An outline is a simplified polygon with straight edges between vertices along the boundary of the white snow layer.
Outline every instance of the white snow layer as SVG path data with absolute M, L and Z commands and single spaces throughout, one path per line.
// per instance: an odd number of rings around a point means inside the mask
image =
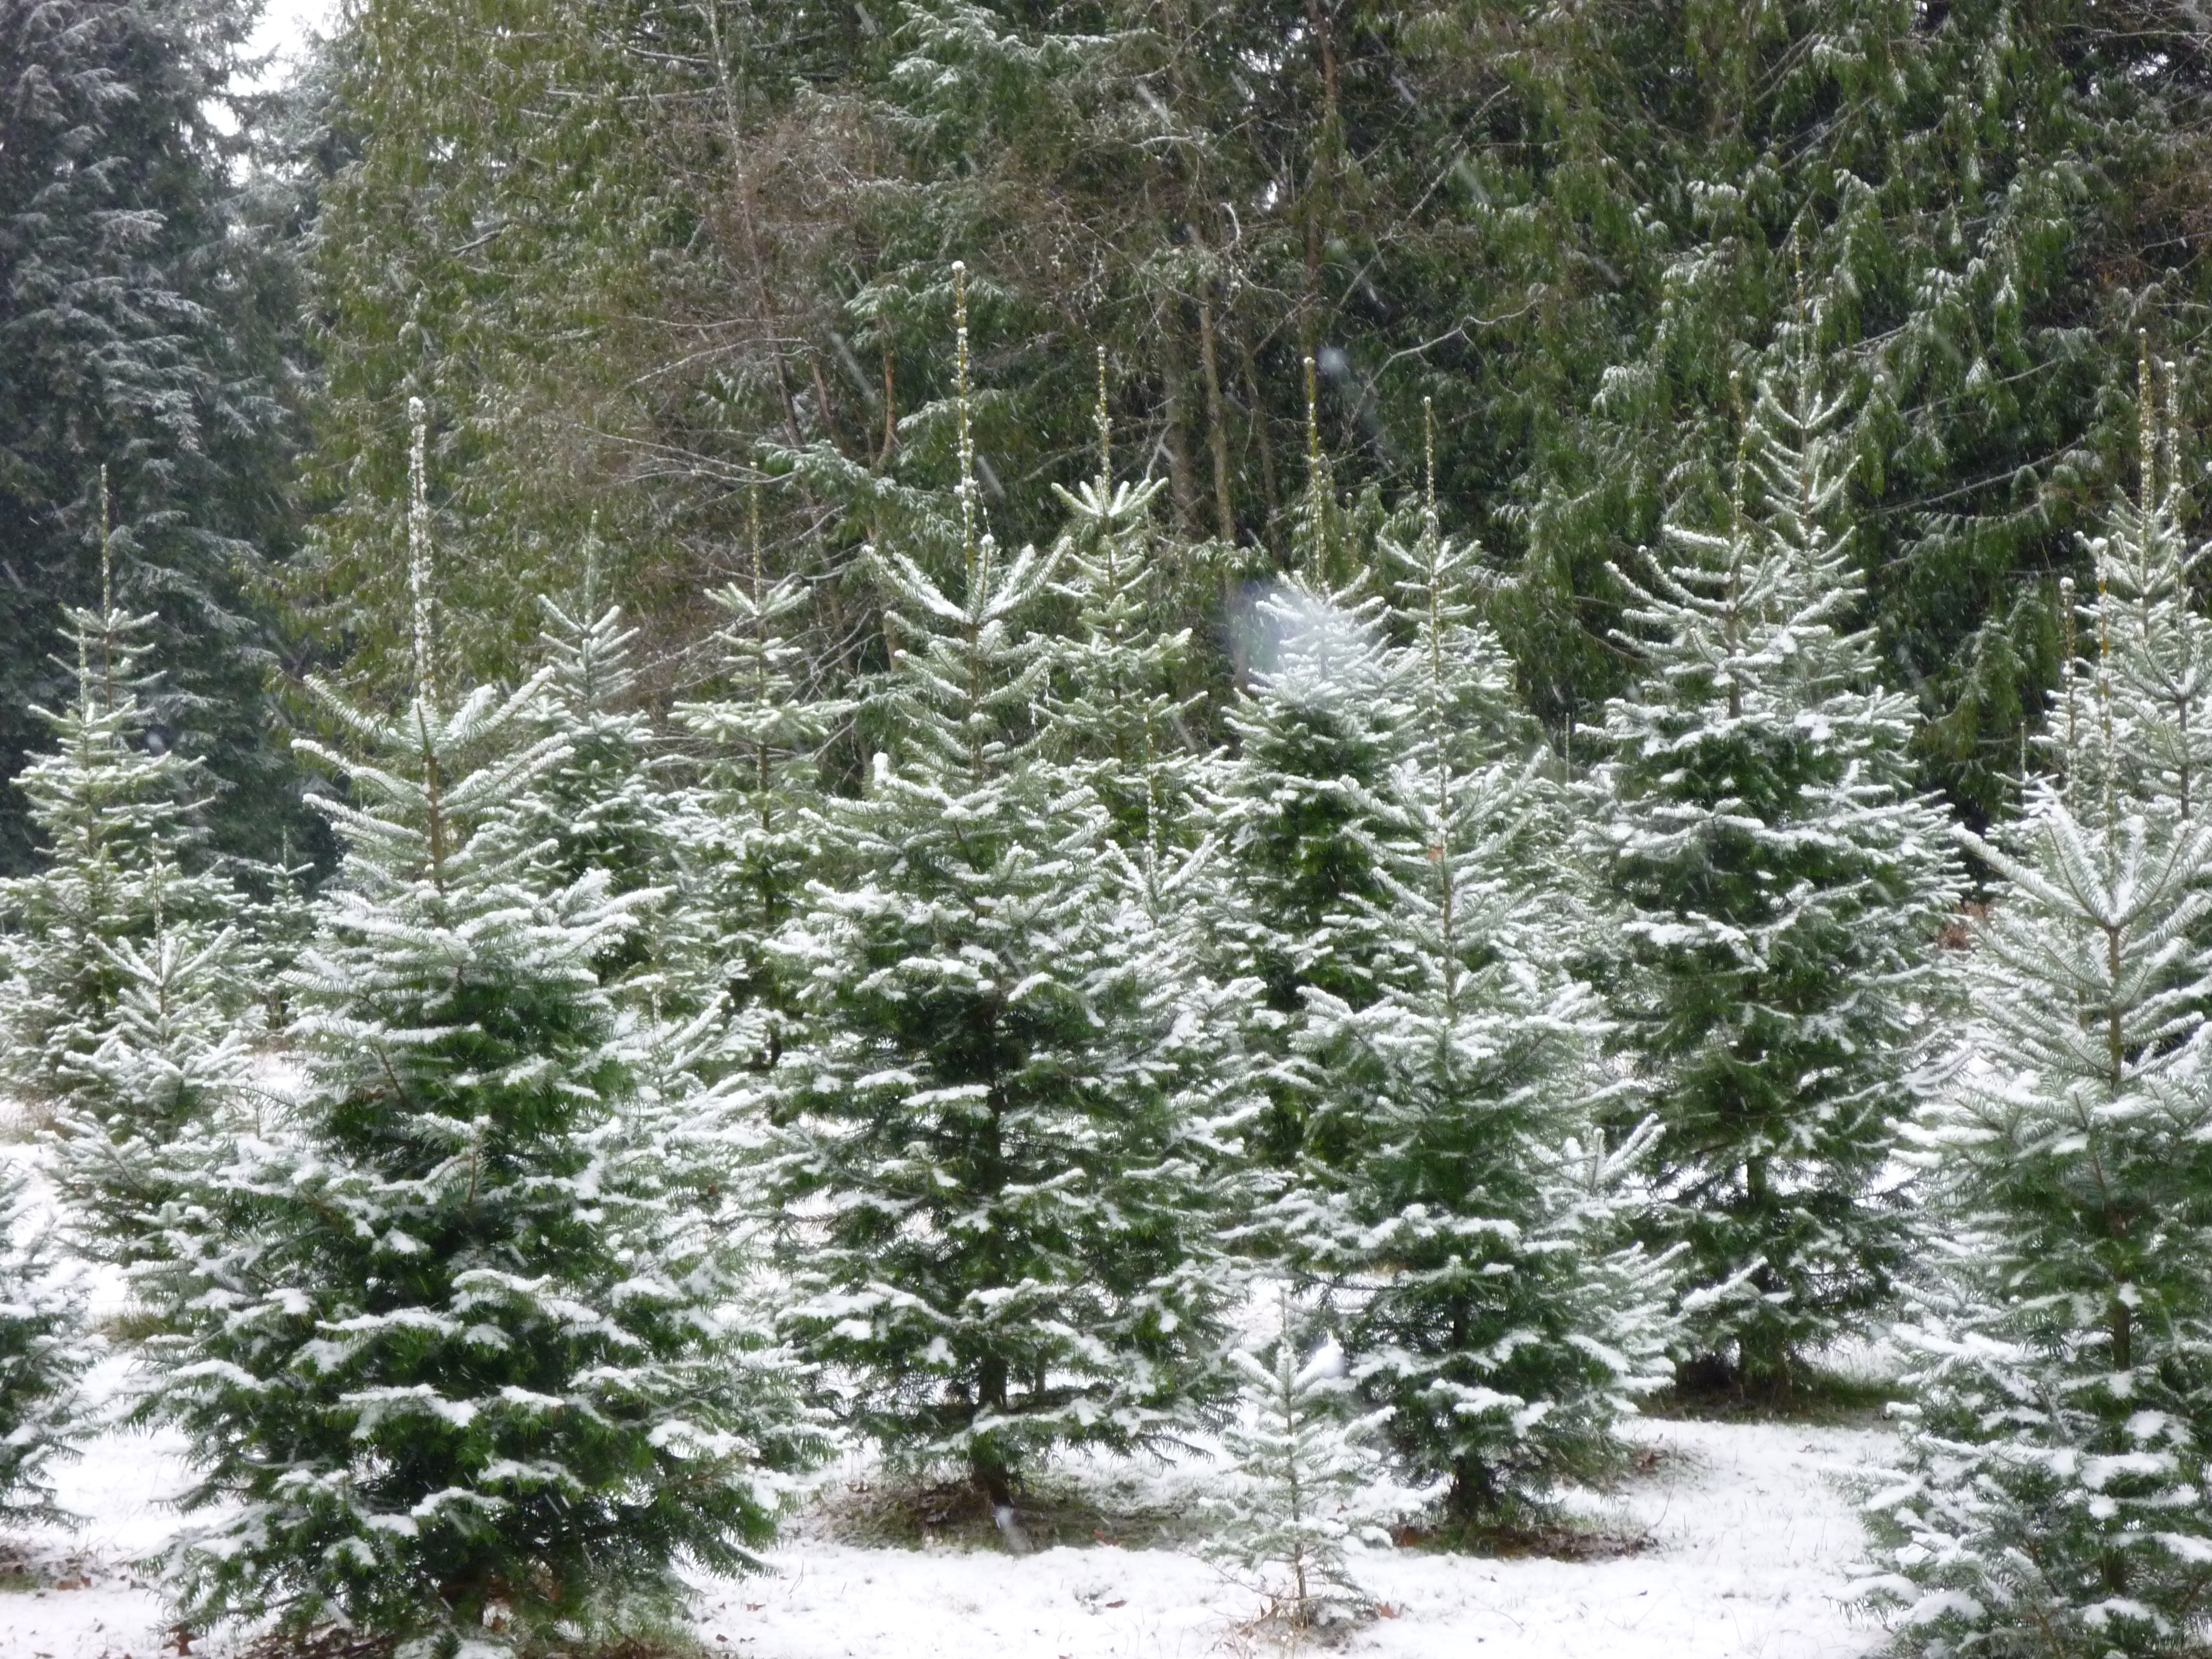
M 1635 1555 L 1595 1562 L 1474 1559 L 1407 1551 L 1358 1557 L 1355 1574 L 1389 1612 L 1352 1636 L 1345 1651 L 1389 1659 L 1859 1659 L 1881 1647 L 1882 1633 L 1835 1600 L 1865 1541 L 1841 1480 L 1890 1460 L 1890 1436 L 1876 1430 L 1646 1420 L 1632 1431 L 1660 1455 L 1652 1468 L 1597 1505 L 1609 1528 L 1650 1530 L 1651 1547 Z M 1054 1547 L 1022 1559 L 994 1553 L 867 1548 L 800 1538 L 774 1553 L 775 1575 L 704 1582 L 698 1606 L 700 1635 L 714 1651 L 752 1659 L 912 1659 L 989 1654 L 1012 1659 L 1145 1659 L 1269 1652 L 1274 1644 L 1248 1630 L 1260 1601 L 1194 1557 L 1164 1550 Z M 160 1547 L 175 1522 L 161 1504 L 185 1479 L 173 1440 L 118 1432 L 101 1436 L 58 1473 L 64 1504 L 88 1519 L 82 1531 L 27 1540 L 44 1559 L 47 1588 L 0 1592 L 0 1653 L 19 1659 L 149 1659 L 175 1650 L 157 1595 L 131 1571 L 129 1560 Z M 125 1362 L 112 1359 L 92 1382 L 114 1389 Z M 219 1659 L 225 1647 L 201 1640 L 191 1651 Z

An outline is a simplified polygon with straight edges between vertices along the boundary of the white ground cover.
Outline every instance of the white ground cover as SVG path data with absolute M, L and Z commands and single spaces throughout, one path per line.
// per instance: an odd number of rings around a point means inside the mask
M 1635 1425 L 1635 1436 L 1659 1455 L 1648 1469 L 1592 1506 L 1608 1529 L 1649 1529 L 1650 1548 L 1611 1560 L 1482 1559 L 1404 1551 L 1360 1558 L 1357 1576 L 1390 1613 L 1352 1635 L 1345 1652 L 1395 1659 L 1856 1659 L 1879 1650 L 1882 1635 L 1836 1601 L 1864 1538 L 1841 1482 L 1887 1460 L 1891 1437 L 1878 1430 L 1654 1421 Z M 830 1540 L 818 1515 L 802 1517 L 769 1576 L 702 1583 L 699 1632 L 713 1650 L 752 1659 L 1146 1659 L 1266 1652 L 1274 1645 L 1248 1629 L 1260 1598 L 1192 1556 L 1161 1549 L 1053 1547 L 1022 1559 L 988 1550 L 866 1548 Z M 46 1587 L 0 1592 L 0 1654 L 9 1659 L 149 1659 L 175 1651 L 157 1595 L 129 1569 L 132 1558 L 159 1547 L 175 1522 L 161 1501 L 185 1479 L 174 1440 L 119 1431 L 102 1435 L 60 1474 L 63 1502 L 87 1519 L 82 1529 L 9 1541 L 36 1552 Z M 1218 1477 L 1189 1464 L 1144 1475 L 1151 1498 L 1175 1502 Z M 111 1394 L 125 1382 L 127 1361 L 110 1359 L 92 1380 Z M 192 1652 L 219 1659 L 226 1645 L 200 1641 Z M 856 1465 L 838 1473 L 832 1491 L 861 1476 Z

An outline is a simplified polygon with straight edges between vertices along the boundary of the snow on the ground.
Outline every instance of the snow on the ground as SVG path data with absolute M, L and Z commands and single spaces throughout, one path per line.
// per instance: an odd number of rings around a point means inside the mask
M 1863 1538 L 1838 1480 L 1887 1460 L 1889 1436 L 1879 1430 L 1647 1420 L 1632 1431 L 1661 1456 L 1597 1510 L 1612 1529 L 1648 1528 L 1652 1547 L 1611 1560 L 1482 1559 L 1405 1551 L 1358 1559 L 1359 1581 L 1393 1613 L 1354 1634 L 1345 1651 L 1383 1659 L 1861 1659 L 1880 1649 L 1881 1632 L 1850 1617 L 1835 1601 Z M 774 1575 L 706 1583 L 700 1605 L 700 1634 L 713 1650 L 749 1659 L 918 1659 L 986 1653 L 1008 1659 L 1168 1659 L 1270 1651 L 1247 1627 L 1259 1600 L 1192 1556 L 1165 1550 L 1059 1547 L 1022 1559 L 992 1552 L 860 1547 L 801 1535 L 773 1554 Z M 173 1650 L 155 1594 L 133 1578 L 128 1562 L 159 1547 L 175 1521 L 161 1504 L 185 1478 L 174 1442 L 119 1431 L 102 1435 L 59 1474 L 64 1504 L 89 1519 L 82 1532 L 37 1539 L 52 1577 L 77 1586 L 0 1594 L 0 1652 L 11 1659 L 150 1659 Z M 94 1381 L 112 1389 L 122 1383 L 124 1361 L 109 1360 Z
M 1635 1425 L 1634 1436 L 1662 1454 L 1655 1468 L 1604 1505 L 1608 1522 L 1652 1532 L 1652 1548 L 1613 1560 L 1482 1559 L 1404 1551 L 1357 1560 L 1359 1582 L 1393 1613 L 1354 1636 L 1346 1651 L 1392 1659 L 1857 1659 L 1881 1646 L 1881 1632 L 1848 1616 L 1835 1599 L 1864 1537 L 1838 1480 L 1885 1458 L 1890 1437 L 1879 1431 L 1655 1421 Z M 1027 1559 L 940 1550 L 898 1551 L 811 1543 L 777 1553 L 778 1577 L 713 1583 L 700 1627 L 710 1644 L 751 1659 L 918 1659 L 986 1653 L 1037 1659 L 1164 1659 L 1267 1650 L 1243 1628 L 1258 1609 L 1258 1598 L 1190 1556 L 1155 1550 L 1057 1547 Z
M 85 1523 L 72 1532 L 48 1530 L 25 1538 L 0 1540 L 8 1565 L 22 1562 L 43 1587 L 0 1593 L 0 1653 L 10 1659 L 148 1659 L 174 1648 L 173 1639 L 165 1643 L 161 1599 L 132 1569 L 132 1562 L 159 1549 L 176 1527 L 176 1515 L 164 1504 L 186 1480 L 180 1437 L 111 1431 L 89 1441 L 81 1458 L 52 1469 L 62 1506 Z M 112 1399 L 118 1393 L 131 1362 L 112 1356 L 88 1375 L 88 1389 L 94 1398 Z

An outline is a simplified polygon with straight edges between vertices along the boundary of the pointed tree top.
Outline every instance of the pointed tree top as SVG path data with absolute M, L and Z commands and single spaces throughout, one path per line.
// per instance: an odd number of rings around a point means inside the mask
M 100 469 L 101 608 L 104 614 L 113 611 L 112 555 L 112 551 L 113 526 L 108 466 L 104 463 Z
M 2157 467 L 2159 441 L 2154 367 L 2146 331 L 2138 330 L 2138 409 L 2142 511 L 2147 515 L 2154 510 L 2157 501 Z
M 433 648 L 432 556 L 427 492 L 427 413 L 421 398 L 410 398 L 409 414 L 411 428 L 410 455 L 409 584 L 411 604 L 412 645 L 416 694 L 422 702 L 434 707 L 437 698 Z
M 1102 480 L 1110 481 L 1112 422 L 1109 404 L 1107 349 L 1102 344 L 1097 347 L 1097 397 L 1096 418 L 1099 438 Z
M 1433 410 L 1433 399 L 1425 395 L 1422 404 L 1424 423 L 1425 458 L 1425 513 L 1426 531 L 1431 537 L 1437 533 L 1437 520 Z
M 1321 469 L 1322 455 L 1318 416 L 1318 370 L 1316 357 L 1310 352 L 1304 358 L 1306 404 L 1306 418 L 1310 476 L 1316 476 Z
M 976 484 L 970 401 L 969 325 L 964 262 L 957 261 L 952 265 L 956 297 L 956 344 L 960 479 L 958 491 L 961 507 L 964 562 L 972 596 L 980 556 L 976 522 Z

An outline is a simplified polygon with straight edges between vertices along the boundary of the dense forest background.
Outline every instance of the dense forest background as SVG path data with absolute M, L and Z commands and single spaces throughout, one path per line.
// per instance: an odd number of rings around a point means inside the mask
M 1856 545 L 1889 681 L 1917 697 L 1923 775 L 1976 824 L 2006 809 L 2062 653 L 2058 577 L 2087 571 L 2080 535 L 2132 453 L 2137 332 L 2178 365 L 2183 428 L 2204 407 L 2212 21 L 2176 0 L 1382 4 L 1378 0 L 1085 0 L 1085 3 L 518 0 L 350 4 L 284 91 L 242 93 L 243 0 L 4 0 L 0 41 L 0 772 L 18 769 L 66 675 L 50 658 L 66 604 L 92 602 L 105 514 L 127 604 L 160 611 L 167 729 L 228 784 L 211 811 L 220 848 L 276 860 L 311 844 L 287 744 L 306 672 L 389 688 L 404 665 L 407 403 L 425 401 L 448 649 L 465 676 L 512 676 L 587 538 L 646 637 L 650 694 L 669 700 L 707 672 L 708 589 L 745 566 L 757 502 L 765 560 L 808 584 L 807 656 L 825 683 L 881 659 L 880 605 L 855 556 L 864 541 L 930 521 L 953 479 L 951 264 L 969 271 L 983 505 L 1002 542 L 1049 538 L 1061 510 L 1050 489 L 1093 471 L 1098 352 L 1124 465 L 1167 480 L 1175 606 L 1208 647 L 1192 672 L 1218 694 L 1240 671 L 1239 597 L 1285 559 L 1316 450 L 1352 517 L 1415 492 L 1431 400 L 1440 511 L 1497 573 L 1490 610 L 1533 706 L 1565 744 L 1626 681 L 1612 563 L 1654 542 L 1668 510 L 1722 521 L 1748 371 L 1796 318 L 1848 397 Z M 21 801 L 0 802 L 0 862 L 22 868 L 33 848 Z

